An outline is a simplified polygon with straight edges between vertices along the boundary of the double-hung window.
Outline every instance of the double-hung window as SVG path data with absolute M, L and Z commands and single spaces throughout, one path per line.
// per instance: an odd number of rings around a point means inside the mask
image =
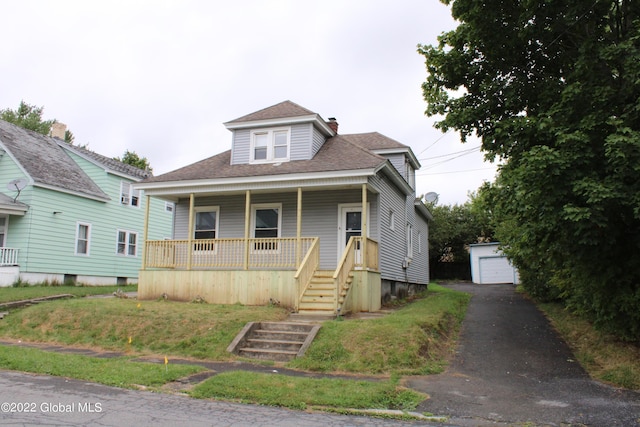
M 252 226 L 254 238 L 279 238 L 281 231 L 281 222 L 282 204 L 257 204 L 252 206 Z M 254 250 L 277 250 L 277 243 L 273 241 L 254 242 Z
M 121 204 L 130 206 L 139 207 L 140 197 L 140 190 L 136 190 L 132 188 L 132 183 L 123 181 L 121 183 Z
M 218 237 L 219 219 L 219 207 L 214 207 L 209 206 L 205 207 L 195 207 L 195 221 L 194 240 L 214 239 Z M 211 242 L 195 242 L 195 250 L 214 250 L 216 246 Z
M 75 255 L 89 255 L 90 243 L 90 237 L 91 225 L 86 223 L 77 223 L 76 236 L 76 240 Z
M 407 224 L 407 258 L 412 260 L 413 256 L 413 231 L 412 226 L 411 224 Z
M 122 230 L 118 230 L 117 236 L 117 254 L 126 256 L 130 256 L 135 257 L 137 252 L 137 233 L 129 231 Z
M 289 128 L 277 128 L 272 129 L 259 130 L 251 132 L 251 162 L 255 163 L 287 161 L 289 158 L 289 150 L 290 132 Z

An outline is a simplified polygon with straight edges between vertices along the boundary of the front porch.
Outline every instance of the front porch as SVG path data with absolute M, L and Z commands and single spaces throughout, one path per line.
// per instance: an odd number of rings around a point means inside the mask
M 355 312 L 379 310 L 381 302 L 380 275 L 378 269 L 378 243 L 371 239 L 353 236 L 350 240 L 335 271 L 319 271 L 319 256 L 320 246 L 318 238 L 228 239 L 176 240 L 146 241 L 143 269 L 139 273 L 138 299 L 154 299 L 164 297 L 172 300 L 187 301 L 202 299 L 210 303 L 255 305 L 278 304 L 297 312 L 331 315 Z

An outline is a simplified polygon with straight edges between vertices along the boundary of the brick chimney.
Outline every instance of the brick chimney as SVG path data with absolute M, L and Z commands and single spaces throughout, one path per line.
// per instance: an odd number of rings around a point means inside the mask
M 65 134 L 67 127 L 64 123 L 56 122 L 52 124 L 52 125 L 50 133 L 50 136 L 56 138 L 63 140 L 65 139 Z
M 339 125 L 335 118 L 332 117 L 328 119 L 327 125 L 337 134 L 338 134 L 338 127 Z

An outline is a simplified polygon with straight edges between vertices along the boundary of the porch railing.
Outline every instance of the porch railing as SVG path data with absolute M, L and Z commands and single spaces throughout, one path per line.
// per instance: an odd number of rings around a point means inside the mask
M 14 266 L 18 265 L 18 256 L 19 250 L 14 248 L 0 247 L 0 266 Z
M 294 269 L 299 267 L 298 253 L 306 254 L 316 238 L 286 238 L 214 239 L 146 241 L 145 268 L 196 269 L 242 269 L 245 265 L 245 257 L 248 257 L 246 265 L 251 269 L 261 268 Z M 301 246 L 300 251 L 297 250 L 298 240 Z

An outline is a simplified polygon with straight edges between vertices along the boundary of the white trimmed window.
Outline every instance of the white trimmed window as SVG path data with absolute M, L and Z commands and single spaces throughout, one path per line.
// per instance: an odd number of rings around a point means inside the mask
M 214 239 L 218 237 L 219 221 L 219 207 L 215 206 L 208 206 L 206 207 L 195 207 L 195 222 L 194 239 Z
M 422 252 L 422 234 L 423 233 L 419 232 L 417 234 L 418 253 L 421 254 Z
M 124 230 L 118 230 L 117 235 L 117 254 L 119 255 L 135 257 L 137 253 L 137 234 L 138 233 Z
M 251 132 L 251 154 L 250 163 L 267 163 L 272 162 L 289 161 L 290 128 L 275 128 L 271 129 L 258 130 Z
M 140 207 L 140 190 L 136 190 L 132 188 L 132 183 L 123 181 L 121 183 L 121 204 L 136 207 Z
M 171 202 L 165 202 L 165 212 L 173 214 L 175 208 L 175 204 Z
M 407 258 L 412 259 L 413 257 L 413 233 L 412 226 L 411 224 L 407 224 Z
M 77 222 L 76 235 L 75 255 L 83 255 L 88 256 L 90 252 L 91 225 L 87 223 L 83 223 Z
M 389 213 L 389 229 L 393 231 L 394 229 L 395 231 L 395 215 L 394 211 L 390 210 Z
M 279 238 L 281 234 L 282 208 L 282 204 L 256 204 L 252 206 L 252 237 L 257 238 Z M 273 242 L 256 242 L 254 245 L 254 250 L 277 250 L 277 243 Z

